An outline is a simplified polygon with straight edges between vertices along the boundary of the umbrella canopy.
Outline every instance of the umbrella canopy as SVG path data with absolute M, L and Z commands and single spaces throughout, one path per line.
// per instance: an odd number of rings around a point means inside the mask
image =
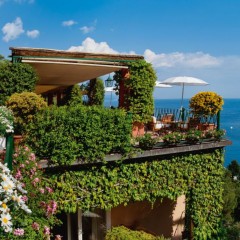
M 166 79 L 167 80 L 162 81 L 163 84 L 171 85 L 175 85 L 182 86 L 182 91 L 181 108 L 182 108 L 183 99 L 184 93 L 184 87 L 187 86 L 202 86 L 210 84 L 200 79 L 192 77 L 182 76 L 178 76 L 180 77 L 174 77 Z
M 114 87 L 106 87 L 104 88 L 105 92 L 115 92 Z
M 163 84 L 162 82 L 158 81 L 155 82 L 155 87 L 158 88 L 168 88 L 173 87 L 167 84 Z

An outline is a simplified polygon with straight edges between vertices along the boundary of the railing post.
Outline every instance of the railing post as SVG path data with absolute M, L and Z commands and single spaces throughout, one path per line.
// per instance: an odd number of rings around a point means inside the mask
M 11 170 L 12 170 L 12 158 L 14 145 L 13 140 L 13 135 L 7 135 L 6 138 L 6 152 L 5 156 L 4 163 L 7 163 L 7 167 Z
M 220 130 L 220 111 L 221 113 L 220 109 L 217 114 L 217 130 Z

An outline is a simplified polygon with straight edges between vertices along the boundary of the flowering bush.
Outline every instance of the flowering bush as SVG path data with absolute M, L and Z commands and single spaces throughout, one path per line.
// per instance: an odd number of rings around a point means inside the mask
M 5 136 L 6 133 L 13 133 L 13 120 L 14 120 L 13 116 L 12 111 L 8 109 L 8 108 L 4 106 L 0 106 L 0 136 Z
M 31 213 L 31 211 L 25 203 L 24 199 L 22 194 L 26 194 L 27 192 L 22 188 L 22 184 L 15 178 L 10 174 L 10 170 L 4 165 L 0 162 L 0 177 L 1 181 L 0 190 L 0 209 L 1 225 L 3 234 L 13 231 L 12 212 L 16 212 L 19 209 L 21 209 L 28 213 Z M 24 233 L 24 229 L 14 229 L 14 234 L 19 234 L 17 235 Z
M 222 108 L 224 102 L 222 97 L 214 92 L 200 92 L 194 96 L 190 99 L 190 103 L 189 105 L 193 112 L 198 115 L 208 116 L 209 115 L 211 116 L 217 114 Z
M 213 139 L 217 141 L 219 141 L 225 136 L 226 132 L 224 129 L 219 129 L 221 130 L 211 130 L 207 131 L 204 133 L 204 137 L 207 139 Z
M 191 130 L 188 132 L 187 133 L 185 137 L 185 140 L 189 143 L 196 143 L 202 140 L 202 131 L 198 130 Z
M 169 133 L 163 136 L 163 141 L 165 144 L 176 145 L 174 144 L 180 143 L 180 142 L 183 138 L 183 134 L 179 132 L 171 132 L 173 133 Z
M 14 211 L 14 218 L 12 218 L 12 227 L 13 231 L 8 233 L 7 238 L 5 233 L 0 234 L 0 239 L 20 239 L 21 235 L 23 239 L 34 240 L 45 240 L 50 239 L 51 233 L 51 227 L 59 222 L 56 217 L 57 207 L 57 202 L 52 199 L 53 189 L 49 185 L 48 179 L 44 179 L 42 170 L 38 168 L 37 160 L 35 156 L 28 147 L 24 146 L 20 146 L 17 150 L 13 157 L 13 175 L 16 180 L 22 182 L 21 186 L 25 188 L 29 192 L 28 196 L 23 194 L 20 199 L 23 203 L 27 204 L 30 209 L 32 210 L 32 214 L 28 215 L 18 215 L 18 212 Z

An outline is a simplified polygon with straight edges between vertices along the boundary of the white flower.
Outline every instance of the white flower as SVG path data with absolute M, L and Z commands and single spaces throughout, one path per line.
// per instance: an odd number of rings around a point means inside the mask
M 9 213 L 2 213 L 1 216 L 1 226 L 4 228 L 5 232 L 9 232 L 12 231 L 12 227 L 11 216 Z

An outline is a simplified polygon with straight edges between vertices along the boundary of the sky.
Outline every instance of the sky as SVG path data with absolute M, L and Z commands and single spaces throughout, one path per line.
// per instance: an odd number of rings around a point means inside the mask
M 240 0 L 96 0 L 92 1 L 82 0 L 0 0 L 0 54 L 7 58 L 11 53 L 8 47 L 23 47 L 44 48 L 76 51 L 143 55 L 146 61 L 152 63 L 159 81 L 176 76 L 187 76 L 196 77 L 208 82 L 209 86 L 186 86 L 184 97 L 189 98 L 200 91 L 213 91 L 226 98 L 240 98 L 240 8 Z M 181 97 L 181 87 L 175 86 L 171 88 L 156 88 L 153 96 L 160 99 Z

